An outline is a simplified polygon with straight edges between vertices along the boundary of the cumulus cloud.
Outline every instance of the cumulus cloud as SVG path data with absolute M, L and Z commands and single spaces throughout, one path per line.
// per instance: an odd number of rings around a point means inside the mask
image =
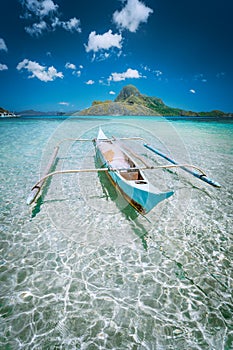
M 8 51 L 7 47 L 5 43 L 4 39 L 0 38 L 0 50 L 7 51 Z
M 113 91 L 110 91 L 109 93 L 110 95 L 114 95 L 117 94 Z
M 159 70 L 157 70 L 154 72 L 156 77 L 160 77 L 163 73 Z
M 7 70 L 8 70 L 8 66 L 4 64 L 1 64 L 0 62 L 0 71 Z
M 76 65 L 71 63 L 67 62 L 65 66 L 66 69 L 76 70 Z
M 17 65 L 17 70 L 19 70 L 19 71 L 23 69 L 32 74 L 27 77 L 30 78 L 37 78 L 42 81 L 46 82 L 55 80 L 57 78 L 63 78 L 63 73 L 61 72 L 57 72 L 57 70 L 52 66 L 48 68 L 37 63 L 38 62 L 27 60 L 29 59 L 25 59 Z
M 144 66 L 145 65 L 141 65 L 141 68 L 145 70 L 146 71 L 150 72 L 151 70 L 151 68 L 146 65 Z
M 188 90 L 191 92 L 189 93 L 195 94 L 197 92 L 193 89 Z
M 86 52 L 88 52 L 92 51 L 96 52 L 100 50 L 108 50 L 113 47 L 115 47 L 119 49 L 121 49 L 122 45 L 121 40 L 122 42 L 122 38 L 121 34 L 114 34 L 113 35 L 112 30 L 110 30 L 102 35 L 98 34 L 97 35 L 95 31 L 92 31 L 89 35 L 88 43 L 89 44 L 85 45 Z
M 51 0 L 20 0 L 23 7 L 26 11 L 22 18 L 31 20 L 36 19 L 38 23 L 35 23 L 31 26 L 25 27 L 26 32 L 31 35 L 40 35 L 46 30 L 55 30 L 58 26 L 68 31 L 73 32 L 77 32 L 81 33 L 80 20 L 75 17 L 70 19 L 66 21 L 62 21 L 60 18 L 62 13 L 58 13 L 58 5 Z
M 82 65 L 79 65 L 79 70 L 77 70 L 77 68 L 75 64 L 67 62 L 65 66 L 66 69 L 68 69 L 72 70 L 72 74 L 76 76 L 80 77 L 82 72 L 80 71 L 84 68 L 83 67 Z
M 89 80 L 85 83 L 88 85 L 93 85 L 95 82 L 93 80 Z
M 120 73 L 112 73 L 110 77 L 109 76 L 108 81 L 115 81 L 113 82 L 123 81 L 130 78 L 138 79 L 142 77 L 138 70 L 133 69 L 129 68 L 128 68 L 126 72 Z
M 79 70 L 75 72 L 74 73 L 75 76 L 76 74 L 79 78 L 81 75 L 81 71 Z
M 81 33 L 80 22 L 80 20 L 74 17 L 69 20 L 65 22 L 62 22 L 62 26 L 65 30 L 73 32 L 75 31 Z
M 113 15 L 113 20 L 119 28 L 126 29 L 127 29 L 131 32 L 136 32 L 139 26 L 142 22 L 146 23 L 150 14 L 154 12 L 151 8 L 147 7 L 141 2 L 138 0 L 127 0 L 126 6 L 120 11 L 115 11 Z
M 60 27 L 68 31 L 73 32 L 77 32 L 81 33 L 81 26 L 80 28 L 81 23 L 80 20 L 75 17 L 70 19 L 71 20 L 66 21 L 62 21 L 57 17 L 55 17 L 51 25 L 54 30 L 56 27 Z
M 25 31 L 32 36 L 34 35 L 37 36 L 41 35 L 43 31 L 45 31 L 47 29 L 47 25 L 45 21 L 42 21 L 38 23 L 34 23 L 31 27 L 25 27 Z
M 51 0 L 41 0 L 43 1 L 37 0 L 21 0 L 22 5 L 24 6 L 29 13 L 26 14 L 26 17 L 30 17 L 32 13 L 33 14 L 37 16 L 42 18 L 48 15 L 53 12 L 56 12 L 58 8 L 58 5 L 54 4 L 55 3 Z

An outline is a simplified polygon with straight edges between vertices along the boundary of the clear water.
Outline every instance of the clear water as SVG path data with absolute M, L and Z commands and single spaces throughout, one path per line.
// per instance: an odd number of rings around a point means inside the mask
M 232 121 L 185 119 L 137 118 L 77 118 L 61 119 L 55 118 L 26 118 L 0 120 L 0 207 L 1 248 L 0 269 L 0 349 L 129 349 L 228 350 L 233 349 L 232 292 L 232 191 L 233 125 Z M 110 185 L 104 175 L 94 173 L 58 175 L 48 181 L 38 202 L 31 208 L 26 205 L 26 200 L 32 186 L 42 174 L 57 142 L 65 138 L 95 138 L 99 125 L 110 136 L 140 136 L 181 163 L 192 163 L 204 169 L 209 176 L 222 184 L 222 189 L 213 188 L 181 170 L 174 169 L 147 171 L 146 175 L 154 185 L 163 190 L 176 190 L 174 195 L 154 208 L 145 218 L 137 214 Z M 91 168 L 96 167 L 92 142 L 70 142 L 61 144 L 55 169 Z M 140 142 L 128 141 L 126 145 L 142 156 L 150 165 L 167 164 L 164 160 L 146 150 Z

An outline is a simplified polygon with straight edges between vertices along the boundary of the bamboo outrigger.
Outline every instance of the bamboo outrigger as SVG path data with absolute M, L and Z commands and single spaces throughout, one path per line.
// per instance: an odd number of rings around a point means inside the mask
M 131 151 L 130 152 L 134 157 L 139 159 L 144 165 L 139 167 L 126 150 L 127 148 L 120 147 L 116 140 L 144 140 L 139 137 L 115 139 L 107 137 L 100 128 L 97 138 L 93 140 L 87 139 L 66 139 L 76 141 L 92 141 L 95 146 L 97 155 L 102 165 L 102 168 L 84 169 L 70 169 L 50 172 L 58 153 L 61 142 L 56 146 L 42 178 L 34 185 L 27 199 L 27 204 L 29 205 L 36 201 L 40 194 L 43 186 L 48 178 L 55 175 L 62 174 L 90 172 L 105 172 L 108 176 L 112 183 L 121 193 L 130 204 L 140 213 L 144 215 L 154 208 L 157 204 L 173 195 L 174 191 L 161 192 L 152 185 L 146 177 L 143 171 L 168 168 L 179 168 L 215 187 L 221 187 L 220 184 L 207 177 L 203 170 L 193 165 L 185 164 L 179 164 L 170 158 L 148 144 L 144 143 L 144 147 L 172 163 L 172 165 L 149 166 L 141 157 Z M 190 168 L 196 169 L 194 172 Z

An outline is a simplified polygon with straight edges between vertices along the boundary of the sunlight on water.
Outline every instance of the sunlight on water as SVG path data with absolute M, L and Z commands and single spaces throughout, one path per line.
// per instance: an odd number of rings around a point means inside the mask
M 185 121 L 168 121 L 159 118 L 79 119 L 37 119 L 21 118 L 16 121 L 8 120 L 1 121 L 1 154 L 0 211 L 1 246 L 0 274 L 1 278 L 0 305 L 1 322 L 0 333 L 0 349 L 149 349 L 162 350 L 173 349 L 232 350 L 232 257 L 231 244 L 232 222 L 232 123 Z M 162 190 L 176 190 L 174 195 L 154 208 L 145 218 L 137 214 L 108 182 L 106 175 L 93 173 L 61 175 L 54 176 L 45 186 L 37 204 L 29 208 L 26 204 L 26 199 L 31 187 L 43 172 L 57 142 L 65 138 L 92 138 L 96 137 L 99 125 L 110 136 L 125 137 L 140 136 L 181 163 L 192 163 L 204 169 L 209 176 L 222 184 L 222 189 L 215 189 L 178 169 L 147 171 L 146 175 L 155 186 Z M 95 152 L 91 142 L 69 142 L 61 144 L 55 170 L 96 167 Z M 127 141 L 128 145 L 151 165 L 168 164 L 135 141 Z

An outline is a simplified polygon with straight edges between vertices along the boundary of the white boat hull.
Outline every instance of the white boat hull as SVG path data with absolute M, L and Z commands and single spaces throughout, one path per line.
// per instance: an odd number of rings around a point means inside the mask
M 115 144 L 109 140 L 101 130 L 100 131 L 97 138 L 95 141 L 96 153 L 102 165 L 109 168 L 108 175 L 113 184 L 122 194 L 131 205 L 139 212 L 144 215 L 154 208 L 157 204 L 173 195 L 174 191 L 164 192 L 160 192 L 151 184 L 149 182 L 141 170 L 136 170 L 133 168 L 138 168 L 137 164 L 123 151 Z

